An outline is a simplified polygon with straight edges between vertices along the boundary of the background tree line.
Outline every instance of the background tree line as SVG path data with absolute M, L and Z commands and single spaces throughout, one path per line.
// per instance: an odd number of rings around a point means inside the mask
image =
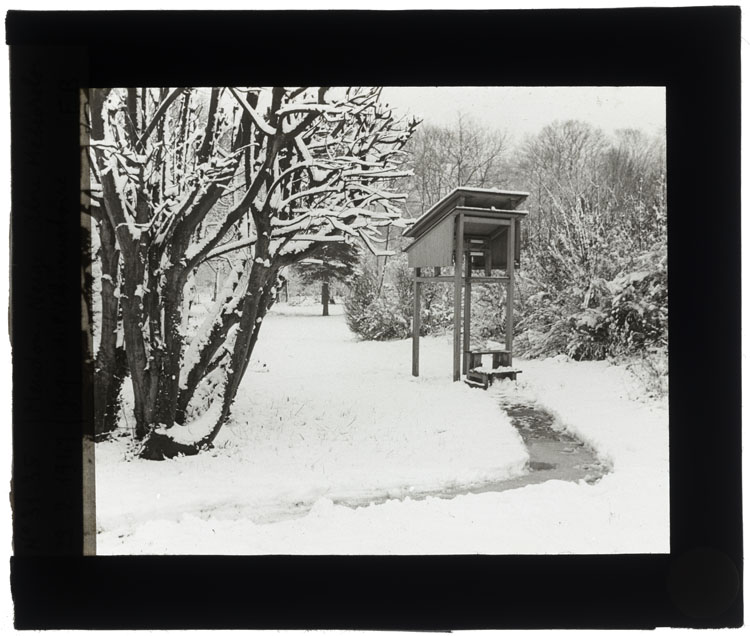
M 534 357 L 564 354 L 576 360 L 619 358 L 638 361 L 638 370 L 656 392 L 665 390 L 668 304 L 666 222 L 666 166 L 664 134 L 651 136 L 637 130 L 619 130 L 609 135 L 587 123 L 578 121 L 557 121 L 513 146 L 503 132 L 486 129 L 465 116 L 459 116 L 454 126 L 420 126 L 405 148 L 413 175 L 406 181 L 408 214 L 416 218 L 458 185 L 519 190 L 531 193 L 522 207 L 530 212 L 522 227 L 522 265 L 517 278 L 514 337 L 516 353 Z M 389 259 L 385 284 L 377 294 L 376 278 L 383 275 L 383 259 L 364 263 L 349 300 L 349 325 L 365 338 L 407 337 L 411 330 L 411 284 L 404 254 Z M 500 291 L 490 286 L 474 286 L 473 335 L 479 339 L 502 339 L 504 322 Z M 425 284 L 423 307 L 423 333 L 436 332 L 451 326 L 452 288 Z

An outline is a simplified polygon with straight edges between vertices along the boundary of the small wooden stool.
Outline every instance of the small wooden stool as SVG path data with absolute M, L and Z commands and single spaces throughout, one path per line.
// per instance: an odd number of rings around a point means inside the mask
M 495 378 L 509 378 L 515 381 L 521 370 L 511 367 L 511 352 L 504 350 L 486 350 L 471 350 L 464 352 L 468 359 L 466 381 L 471 386 L 481 386 L 486 390 L 493 382 Z M 492 370 L 486 370 L 482 368 L 482 355 L 492 355 Z

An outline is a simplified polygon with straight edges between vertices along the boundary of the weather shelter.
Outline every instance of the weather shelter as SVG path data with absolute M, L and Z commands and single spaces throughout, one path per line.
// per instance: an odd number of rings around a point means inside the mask
M 528 212 L 517 209 L 529 193 L 462 187 L 456 189 L 439 201 L 404 232 L 404 236 L 415 240 L 405 249 L 409 266 L 414 268 L 414 290 L 412 375 L 419 376 L 419 335 L 421 327 L 421 288 L 424 283 L 453 283 L 454 289 L 453 380 L 459 381 L 463 371 L 469 381 L 483 382 L 485 387 L 492 377 L 505 375 L 515 377 L 516 371 L 512 370 L 513 302 L 514 272 L 520 265 L 520 232 L 521 222 Z M 473 284 L 498 284 L 506 286 L 505 348 L 471 350 L 470 334 L 471 314 L 471 288 Z M 483 366 L 481 360 L 484 355 L 492 355 L 492 367 Z M 441 268 L 452 267 L 453 274 L 441 274 Z M 432 268 L 431 276 L 423 274 L 423 268 Z

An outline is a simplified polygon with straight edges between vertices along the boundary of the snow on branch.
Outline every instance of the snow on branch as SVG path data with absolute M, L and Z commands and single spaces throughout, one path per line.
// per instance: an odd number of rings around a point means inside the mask
M 183 389 L 187 388 L 187 379 L 193 367 L 200 362 L 202 350 L 209 342 L 213 329 L 222 321 L 223 316 L 236 312 L 243 296 L 247 293 L 249 278 L 248 274 L 250 265 L 246 263 L 232 269 L 211 309 L 206 315 L 199 327 L 197 332 L 192 338 L 188 347 L 183 352 L 181 363 L 179 386 Z
M 289 103 L 281 107 L 276 111 L 278 116 L 280 117 L 295 113 L 322 113 L 326 112 L 343 113 L 347 111 L 339 106 L 329 104 L 317 103 Z
M 291 202 L 304 197 L 313 196 L 326 193 L 341 192 L 345 186 L 343 182 L 337 186 L 333 187 L 329 184 L 328 184 L 295 193 L 280 202 L 277 207 L 278 210 L 284 210 Z
M 299 234 L 288 239 L 291 241 L 320 242 L 326 243 L 327 242 L 346 242 L 346 238 L 344 236 L 336 235 L 314 234 Z
M 229 90 L 238 102 L 242 108 L 244 110 L 248 113 L 255 124 L 264 133 L 269 136 L 275 135 L 277 131 L 261 117 L 239 93 L 235 88 L 229 88 Z
M 395 252 L 391 250 L 381 250 L 375 246 L 371 238 L 366 231 L 360 230 L 358 234 L 362 239 L 365 244 L 374 256 L 391 256 L 395 255 Z
M 205 256 L 204 260 L 209 260 L 233 251 L 252 246 L 256 243 L 256 237 L 249 238 L 227 243 L 220 246 L 211 251 Z
M 298 171 L 304 169 L 320 169 L 329 171 L 333 171 L 337 168 L 336 164 L 331 161 L 319 160 L 314 160 L 311 158 L 295 164 L 287 169 L 278 176 L 268 190 L 267 199 L 272 195 L 276 188 L 280 186 L 285 178 Z M 314 178 L 319 181 L 322 180 L 319 172 Z
M 315 181 L 321 181 L 325 178 L 321 173 L 308 147 L 299 134 L 294 141 L 297 149 L 301 156 L 303 157 L 304 161 L 310 163 L 312 176 Z
M 362 183 L 355 183 L 350 186 L 373 196 L 371 198 L 381 201 L 388 201 L 405 200 L 408 196 L 404 193 L 387 192 Z
M 341 175 L 348 178 L 355 177 L 376 178 L 380 179 L 408 177 L 413 175 L 413 172 L 408 170 L 398 170 L 382 167 L 379 169 L 368 170 L 360 169 L 345 170 Z
M 144 147 L 146 141 L 157 125 L 162 117 L 165 115 L 169 107 L 177 97 L 187 90 L 186 86 L 176 89 L 165 98 L 152 117 L 150 122 L 137 142 L 137 146 Z

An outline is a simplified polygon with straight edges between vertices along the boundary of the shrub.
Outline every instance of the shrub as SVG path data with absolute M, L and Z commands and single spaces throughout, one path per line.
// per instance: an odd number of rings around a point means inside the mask
M 385 273 L 379 273 L 372 264 L 362 262 L 349 289 L 349 295 L 345 303 L 346 319 L 350 329 L 361 338 L 368 340 L 403 339 L 412 336 L 413 302 L 413 272 L 408 266 L 404 254 L 389 259 Z M 424 284 L 421 299 L 421 320 L 420 335 L 440 333 L 453 324 L 453 298 L 450 286 L 439 284 Z
M 382 283 L 377 273 L 373 267 L 365 263 L 360 266 L 353 279 L 345 305 L 346 318 L 349 328 L 360 337 L 366 340 L 402 339 L 411 336 L 412 305 L 413 299 L 411 289 L 411 282 L 407 273 L 397 264 L 387 272 L 389 280 Z
M 590 308 L 575 314 L 568 319 L 571 327 L 571 332 L 565 353 L 574 360 L 600 360 L 605 359 L 609 351 L 609 335 L 607 327 L 607 315 L 599 310 Z
M 668 301 L 666 255 L 666 248 L 662 246 L 641 256 L 636 263 L 638 270 L 618 276 L 611 285 L 613 293 L 608 316 L 609 331 L 611 335 L 613 351 L 620 353 L 644 351 L 649 348 L 666 346 L 668 335 Z
M 641 356 L 654 347 L 665 347 L 668 339 L 668 302 L 666 246 L 660 245 L 612 269 L 619 272 L 610 281 L 598 277 L 574 279 L 565 287 L 543 284 L 547 278 L 545 272 L 531 265 L 529 274 L 519 277 L 519 286 L 525 290 L 526 301 L 516 304 L 516 352 L 531 357 L 543 357 L 565 354 L 576 360 L 598 360 L 614 356 Z
M 361 335 L 367 331 L 367 311 L 377 297 L 377 288 L 378 282 L 371 268 L 365 264 L 361 264 L 353 277 L 345 304 L 345 312 L 347 324 L 353 333 Z
M 453 301 L 451 289 L 448 285 L 438 283 L 424 284 L 422 289 L 421 308 L 421 327 L 420 334 L 424 335 L 443 332 L 447 328 L 453 324 Z
M 643 351 L 638 357 L 631 357 L 623 362 L 630 372 L 644 389 L 648 397 L 655 398 L 665 397 L 668 393 L 669 374 L 668 369 L 668 353 L 666 347 L 653 347 Z
M 359 335 L 365 339 L 375 340 L 403 339 L 412 335 L 411 317 L 404 314 L 402 307 L 386 296 L 380 296 L 366 310 L 363 322 L 364 327 Z

